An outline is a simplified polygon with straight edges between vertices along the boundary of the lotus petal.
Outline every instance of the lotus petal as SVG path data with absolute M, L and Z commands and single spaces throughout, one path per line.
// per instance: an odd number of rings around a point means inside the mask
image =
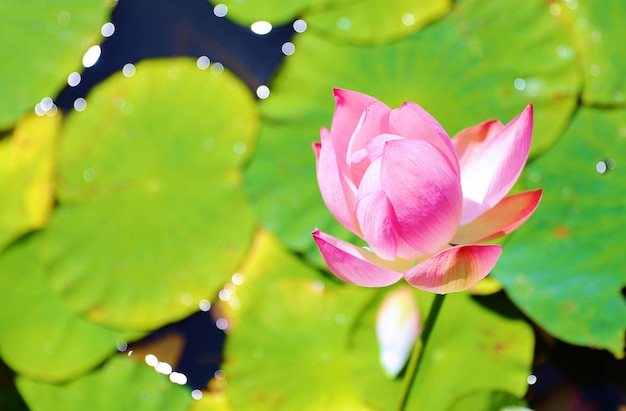
M 464 245 L 448 248 L 420 263 L 406 272 L 403 276 L 409 284 L 420 289 L 436 293 L 442 294 L 467 290 L 488 274 L 494 266 L 503 251 L 500 245 Z
M 382 287 L 390 285 L 398 281 L 402 278 L 402 273 L 385 267 L 394 264 L 377 257 L 374 253 L 333 237 L 316 229 L 312 234 L 320 252 L 331 272 L 343 281 L 366 287 Z

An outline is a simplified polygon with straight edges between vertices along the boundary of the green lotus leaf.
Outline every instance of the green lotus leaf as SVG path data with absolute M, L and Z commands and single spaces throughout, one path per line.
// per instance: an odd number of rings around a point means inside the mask
M 308 10 L 318 10 L 336 6 L 342 4 L 350 4 L 349 0 L 276 0 L 272 1 L 256 0 L 215 0 L 211 1 L 214 5 L 221 4 L 227 6 L 228 10 L 227 18 L 241 25 L 250 25 L 257 21 L 267 21 L 274 25 L 280 25 L 290 23 Z M 365 0 L 355 0 L 360 3 Z
M 190 58 L 145 61 L 138 64 L 134 76 L 127 78 L 119 73 L 98 86 L 87 98 L 87 110 L 68 117 L 59 152 L 59 205 L 43 235 L 48 283 L 71 309 L 97 323 L 113 327 L 148 330 L 196 312 L 200 300 L 214 295 L 233 273 L 250 242 L 255 224 L 251 209 L 240 186 L 240 166 L 245 159 L 258 125 L 258 115 L 250 92 L 231 74 L 200 70 Z
M 590 2 L 565 0 L 550 4 L 550 11 L 561 19 L 570 27 L 574 41 L 575 48 L 580 57 L 584 79 L 584 86 L 582 96 L 583 103 L 590 105 L 623 105 L 626 101 L 626 58 L 623 52 L 622 40 L 626 35 L 626 29 L 623 24 L 622 16 L 625 10 L 624 3 L 618 0 L 600 2 Z M 558 51 L 564 55 L 572 53 L 568 50 L 562 48 Z
M 104 411 L 117 410 L 150 411 L 183 411 L 188 409 L 192 399 L 188 388 L 170 382 L 167 376 L 158 373 L 145 364 L 138 363 L 123 356 L 117 356 L 105 363 L 102 367 L 83 377 L 64 384 L 50 384 L 31 380 L 21 376 L 16 379 L 16 384 L 25 401 L 32 411 L 48 411 L 53 403 L 55 409 L 83 411 L 82 410 Z
M 416 32 L 425 26 L 444 16 L 451 9 L 451 1 L 447 0 L 430 1 L 426 0 L 408 2 L 401 0 L 386 1 L 383 6 L 379 0 L 363 0 L 361 1 L 337 6 L 317 11 L 313 10 L 306 13 L 302 16 L 310 30 L 321 32 L 335 40 L 367 44 L 380 44 L 403 38 Z
M 402 381 L 387 379 L 379 363 L 374 321 L 382 293 L 378 290 L 361 288 L 329 281 L 284 251 L 271 239 L 255 249 L 241 273 L 246 280 L 236 290 L 240 312 L 227 340 L 223 367 L 227 377 L 226 394 L 234 409 L 244 409 L 252 404 L 258 409 L 290 409 L 296 406 L 305 410 L 392 409 L 396 405 Z M 478 390 L 507 390 L 520 397 L 526 390 L 533 350 L 533 336 L 530 327 L 518 317 L 502 317 L 464 294 L 455 294 L 448 297 L 436 326 L 411 398 L 412 403 L 430 410 L 444 410 L 465 395 Z M 426 315 L 432 295 L 416 291 L 421 312 Z M 474 377 L 468 381 L 468 372 Z
M 264 120 L 259 137 L 260 145 L 245 174 L 246 187 L 264 226 L 276 233 L 289 248 L 316 256 L 309 232 L 316 227 L 345 239 L 348 234 L 335 223 L 321 200 L 315 177 L 315 162 L 310 143 L 319 140 L 319 126 L 330 126 L 334 105 L 331 91 L 333 87 L 349 88 L 370 94 L 392 107 L 398 107 L 404 100 L 417 102 L 434 115 L 452 135 L 462 129 L 492 118 L 508 122 L 530 102 L 535 104 L 535 129 L 532 156 L 545 152 L 561 135 L 575 108 L 580 87 L 580 75 L 573 60 L 560 57 L 556 51 L 558 45 L 569 45 L 567 34 L 547 11 L 543 1 L 532 1 L 516 4 L 515 14 L 502 2 L 479 3 L 465 0 L 449 15 L 404 40 L 377 47 L 348 46 L 307 31 L 295 39 L 296 53 L 286 58 L 285 65 L 270 85 L 273 94 L 260 104 Z
M 623 242 L 623 228 L 626 224 L 625 206 L 626 172 L 623 161 L 626 157 L 626 110 L 608 110 L 581 108 L 563 138 L 550 152 L 527 167 L 526 175 L 529 188 L 544 188 L 543 199 L 533 217 L 512 236 L 494 270 L 494 274 L 503 284 L 509 295 L 524 312 L 554 336 L 573 344 L 609 349 L 616 355 L 623 355 L 624 333 L 626 326 L 626 303 L 620 289 L 626 285 L 623 250 L 619 245 Z
M 527 389 L 527 378 L 530 373 L 533 356 L 534 338 L 531 328 L 515 311 L 508 317 L 493 311 L 464 293 L 455 293 L 447 296 L 437 320 L 425 351 L 421 354 L 424 358 L 410 394 L 407 409 L 450 410 L 454 404 L 477 392 L 488 391 L 498 391 L 510 393 L 508 397 L 522 397 Z M 375 329 L 376 314 L 381 300 L 375 300 L 364 313 L 355 327 L 355 332 L 348 344 L 348 353 L 353 377 L 356 381 L 366 402 L 376 409 L 393 410 L 399 397 L 402 379 L 388 380 L 378 363 L 378 351 Z M 426 317 L 434 295 L 415 290 L 423 322 Z M 499 307 L 498 312 L 512 312 L 501 294 L 486 298 L 491 304 Z M 466 401 L 464 411 L 486 411 L 485 398 L 481 401 Z
M 18 2 L 0 2 L 0 13 L 3 17 L 3 23 L 0 29 L 0 45 L 5 61 L 0 67 L 0 87 L 2 94 L 0 101 L 0 129 L 8 128 L 27 112 L 32 112 L 36 104 L 45 97 L 54 97 L 66 83 L 67 76 L 73 71 L 81 71 L 81 58 L 88 48 L 100 41 L 100 29 L 110 13 L 113 0 L 100 0 L 87 2 L 79 0 L 26 0 Z
M 314 410 L 367 410 L 358 398 L 355 385 L 350 382 L 346 361 L 345 345 L 351 326 L 364 304 L 372 294 L 372 290 L 342 286 L 330 281 L 283 249 L 275 239 L 264 234 L 257 242 L 253 252 L 240 272 L 244 279 L 243 284 L 235 289 L 240 308 L 226 342 L 224 369 L 227 380 L 225 393 L 233 409 L 247 409 L 253 405 L 256 410 L 293 409 Z
M 525 402 L 507 392 L 501 391 L 481 391 L 469 394 L 460 398 L 452 407 L 447 410 L 452 411 L 465 411 L 469 410 L 486 411 L 532 411 L 525 407 Z
M 58 131 L 61 121 L 61 115 L 38 117 L 31 113 L 21 120 L 13 131 L 12 135 L 0 142 L 0 197 L 2 201 L 0 208 L 0 250 L 20 235 L 30 230 L 43 227 L 47 222 L 53 203 L 53 157 Z
M 139 333 L 122 333 L 93 324 L 72 313 L 46 284 L 44 277 L 44 266 L 40 258 L 39 243 L 39 234 L 35 234 L 18 241 L 0 253 L 0 310 L 0 357 L 16 372 L 31 379 L 48 382 L 60 382 L 76 377 L 95 367 L 116 350 L 116 343 L 131 338 L 139 338 Z

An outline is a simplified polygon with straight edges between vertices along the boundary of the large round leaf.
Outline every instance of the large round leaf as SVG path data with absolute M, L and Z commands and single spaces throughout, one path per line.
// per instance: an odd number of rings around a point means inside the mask
M 61 119 L 61 115 L 38 117 L 31 113 L 19 122 L 11 136 L 0 142 L 0 197 L 3 201 L 0 205 L 0 250 L 17 237 L 27 231 L 42 227 L 46 224 L 53 202 L 53 155 Z
M 51 382 L 65 381 L 78 376 L 93 368 L 116 350 L 116 342 L 129 337 L 128 333 L 123 334 L 88 322 L 69 311 L 60 299 L 49 288 L 44 279 L 44 267 L 39 257 L 38 242 L 38 233 L 15 243 L 0 254 L 0 324 L 0 356 L 12 369 L 24 376 L 35 380 Z
M 504 2 L 461 1 L 453 13 L 404 40 L 378 47 L 357 47 L 329 41 L 311 32 L 305 32 L 296 39 L 296 53 L 288 58 L 280 73 L 271 84 L 272 95 L 260 105 L 265 118 L 259 138 L 261 143 L 246 173 L 246 187 L 265 226 L 275 232 L 290 248 L 304 252 L 312 250 L 313 244 L 308 234 L 315 226 L 339 236 L 345 236 L 344 230 L 337 229 L 321 200 L 316 183 L 314 158 L 310 142 L 318 140 L 320 125 L 330 126 L 334 106 L 331 91 L 332 87 L 350 88 L 370 94 L 396 108 L 406 100 L 420 103 L 435 116 L 451 134 L 490 118 L 498 118 L 505 123 L 519 113 L 530 100 L 535 104 L 535 134 L 533 155 L 546 151 L 561 134 L 575 108 L 580 86 L 579 74 L 572 59 L 563 58 L 556 53 L 557 46 L 570 47 L 566 33 L 547 11 L 544 1 L 517 2 L 514 14 Z
M 622 354 L 626 324 L 626 304 L 620 289 L 626 285 L 626 268 L 624 264 L 623 242 L 626 224 L 626 169 L 624 162 L 626 158 L 626 110 L 606 110 L 581 108 L 564 137 L 553 150 L 528 167 L 526 174 L 530 188 L 543 188 L 544 194 L 541 204 L 533 217 L 513 235 L 493 273 L 504 285 L 512 299 L 532 318 L 553 335 L 570 343 L 610 349 L 617 355 Z
M 393 409 L 398 399 L 401 381 L 388 379 L 379 363 L 374 321 L 382 292 L 328 281 L 278 247 L 275 240 L 265 238 L 258 244 L 241 272 L 246 281 L 235 291 L 241 307 L 227 341 L 224 368 L 227 378 L 226 392 L 233 409 L 247 409 L 253 404 L 256 409 L 291 409 L 296 407 L 307 410 L 380 409 Z M 525 391 L 532 357 L 533 341 L 531 329 L 520 318 L 509 319 L 496 314 L 480 305 L 463 293 L 448 297 L 434 331 L 411 401 L 428 410 L 445 410 L 457 401 L 478 390 L 507 390 L 520 397 Z M 416 292 L 422 313 L 427 313 L 432 294 Z M 472 373 L 473 378 L 468 382 L 467 373 Z
M 119 73 L 102 84 L 87 97 L 87 111 L 71 114 L 64 132 L 59 155 L 60 170 L 59 197 L 61 202 L 44 234 L 48 282 L 72 310 L 82 313 L 95 322 L 123 328 L 150 329 L 181 318 L 197 309 L 198 301 L 214 294 L 232 273 L 248 246 L 254 226 L 252 212 L 240 187 L 239 166 L 245 159 L 258 123 L 254 101 L 244 85 L 227 72 L 218 75 L 198 69 L 192 59 L 148 60 L 136 66 L 136 75 L 128 79 Z
M 59 410 L 76 411 L 90 410 L 95 411 L 125 410 L 142 411 L 183 411 L 188 409 L 192 400 L 189 390 L 185 387 L 170 382 L 166 376 L 159 374 L 145 364 L 137 363 L 122 356 L 116 356 L 101 367 L 93 372 L 83 377 L 62 385 L 49 384 L 30 380 L 24 377 L 18 377 L 15 384 L 32 411 L 49 411 L 52 407 Z
M 0 46 L 4 61 L 0 68 L 0 87 L 2 94 L 0 101 L 0 129 L 7 128 L 25 113 L 34 109 L 36 104 L 44 97 L 54 97 L 63 86 L 71 71 L 80 71 L 80 59 L 89 47 L 99 41 L 100 29 L 115 2 L 110 0 L 83 1 L 79 0 L 25 0 L 17 2 L 7 1 L 0 2 L 0 14 L 3 18 L 3 23 L 0 27 Z

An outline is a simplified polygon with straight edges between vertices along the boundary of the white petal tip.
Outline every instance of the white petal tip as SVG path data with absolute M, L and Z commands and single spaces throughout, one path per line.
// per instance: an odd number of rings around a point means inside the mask
M 408 356 L 407 354 L 400 353 L 394 350 L 388 350 L 380 353 L 380 361 L 385 374 L 389 379 L 393 379 L 398 376 L 404 367 L 407 362 Z

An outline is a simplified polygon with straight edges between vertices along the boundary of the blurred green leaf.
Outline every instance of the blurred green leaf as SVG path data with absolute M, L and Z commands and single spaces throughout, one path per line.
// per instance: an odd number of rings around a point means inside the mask
M 323 33 L 333 39 L 372 44 L 386 43 L 410 35 L 435 20 L 441 17 L 451 9 L 451 0 L 416 0 L 408 2 L 404 0 L 389 0 L 383 5 L 377 0 L 355 0 L 351 2 L 343 0 L 336 1 L 318 0 L 273 1 L 269 2 L 249 0 L 225 0 L 220 2 L 228 7 L 228 18 L 242 25 L 250 25 L 257 21 L 268 21 L 275 25 L 287 24 L 299 18 L 305 21 L 307 29 Z
M 90 323 L 70 312 L 60 299 L 53 293 L 45 282 L 43 273 L 45 269 L 39 257 L 37 246 L 38 234 L 34 234 L 23 240 L 19 240 L 0 254 L 0 325 L 0 356 L 13 370 L 26 377 L 41 381 L 54 382 L 65 381 L 78 376 L 93 368 L 116 350 L 116 342 L 126 338 L 139 337 L 139 333 L 121 333 Z
M 451 0 L 422 0 L 414 1 L 396 0 L 386 1 L 383 6 L 379 0 L 364 0 L 344 5 L 340 5 L 319 11 L 308 11 L 302 16 L 310 30 L 322 32 L 333 39 L 366 44 L 380 44 L 403 38 L 414 33 L 428 24 L 445 15 L 451 8 Z
M 48 411 L 52 408 L 69 411 L 74 410 L 108 411 L 115 410 L 152 411 L 180 411 L 187 410 L 192 400 L 190 393 L 188 388 L 170 382 L 166 376 L 158 373 L 145 364 L 135 362 L 123 356 L 116 356 L 95 371 L 83 377 L 67 383 L 59 385 L 33 381 L 23 377 L 18 377 L 15 384 L 32 411 Z
M 553 2 L 550 6 L 550 11 L 571 27 L 573 37 L 576 50 L 580 57 L 584 82 L 582 98 L 584 104 L 593 105 L 623 105 L 626 101 L 626 57 L 623 52 L 622 39 L 626 38 L 626 28 L 623 23 L 624 3 L 619 0 L 612 0 L 600 2 L 586 1 L 563 0 Z M 565 54 L 571 54 L 570 50 L 560 48 L 559 52 Z
M 356 395 L 356 388 L 350 379 L 346 365 L 345 343 L 356 316 L 372 294 L 372 290 L 353 287 L 344 287 L 329 281 L 288 253 L 271 237 L 265 235 L 256 241 L 255 250 L 241 271 L 245 279 L 244 284 L 237 288 L 236 294 L 241 306 L 237 319 L 226 341 L 224 369 L 227 377 L 226 393 L 233 409 L 245 409 L 254 403 L 255 410 L 301 409 L 306 410 L 366 410 Z
M 535 133 L 533 155 L 546 151 L 560 136 L 576 106 L 580 87 L 580 74 L 573 59 L 560 56 L 557 52 L 558 46 L 572 48 L 567 32 L 548 11 L 545 2 L 537 0 L 519 3 L 495 2 L 485 3 L 467 0 L 459 3 L 451 14 L 404 40 L 377 47 L 350 46 L 326 39 L 312 32 L 305 32 L 295 38 L 296 52 L 287 58 L 284 66 L 270 86 L 273 94 L 261 103 L 264 119 L 259 138 L 262 143 L 246 172 L 246 187 L 264 226 L 274 232 L 291 249 L 318 256 L 309 234 L 315 226 L 336 236 L 346 238 L 346 230 L 338 227 L 321 200 L 315 179 L 315 162 L 310 143 L 319 139 L 319 126 L 330 126 L 334 106 L 331 91 L 332 87 L 344 87 L 367 93 L 385 102 L 391 107 L 397 107 L 404 101 L 415 101 L 433 114 L 452 135 L 462 129 L 492 118 L 508 122 L 530 102 L 535 104 Z
M 44 260 L 49 264 L 46 277 L 50 285 L 70 308 L 97 323 L 113 327 L 148 330 L 181 318 L 197 310 L 200 300 L 214 295 L 233 273 L 250 242 L 256 224 L 240 184 L 240 166 L 246 158 L 258 125 L 258 115 L 250 93 L 243 84 L 227 72 L 218 75 L 198 69 L 191 58 L 144 61 L 136 66 L 136 74 L 129 79 L 119 73 L 98 86 L 87 98 L 88 110 L 70 115 L 63 134 L 59 155 L 59 194 L 60 203 L 43 235 Z
M 510 318 L 505 317 L 480 305 L 466 293 L 455 293 L 447 296 L 432 333 L 422 363 L 411 392 L 407 409 L 450 410 L 458 401 L 476 392 L 489 391 L 509 392 L 509 396 L 522 397 L 527 389 L 526 379 L 529 374 L 533 356 L 534 340 L 532 330 L 519 316 Z M 381 300 L 377 300 L 370 305 L 354 328 L 355 333 L 348 343 L 348 355 L 353 377 L 356 381 L 366 402 L 381 410 L 393 410 L 399 397 L 402 379 L 388 380 L 378 363 L 378 350 L 375 332 L 376 314 Z M 415 290 L 422 318 L 426 318 L 433 296 L 432 294 Z M 486 411 L 485 401 L 466 401 L 464 411 Z
M 0 250 L 20 235 L 30 230 L 43 227 L 47 222 L 53 203 L 53 190 L 54 152 L 59 128 L 61 121 L 61 115 L 38 117 L 33 114 L 29 114 L 19 122 L 13 131 L 12 135 L 0 142 L 0 197 L 3 201 L 0 205 Z
M 241 25 L 250 25 L 257 21 L 267 21 L 275 25 L 280 25 L 289 23 L 297 18 L 307 10 L 318 10 L 333 7 L 339 4 L 350 4 L 349 0 L 275 0 L 271 1 L 259 0 L 221 0 L 210 2 L 214 4 L 222 4 L 227 6 L 228 13 L 227 18 Z M 356 0 L 357 3 L 365 0 Z
M 525 402 L 507 392 L 499 391 L 480 391 L 463 396 L 459 400 L 455 402 L 453 406 L 445 411 L 467 411 L 471 410 L 484 411 L 533 411 L 523 407 L 525 407 Z
M 529 188 L 543 188 L 544 196 L 534 216 L 513 235 L 494 271 L 494 275 L 502 282 L 511 298 L 532 318 L 554 336 L 573 344 L 609 349 L 616 355 L 622 355 L 626 325 L 626 303 L 620 289 L 626 285 L 626 273 L 622 246 L 626 221 L 626 170 L 624 162 L 626 158 L 626 110 L 608 110 L 581 108 L 563 138 L 550 152 L 527 167 L 526 175 Z
M 17 2 L 5 1 L 0 3 L 0 14 L 4 20 L 0 28 L 0 49 L 7 64 L 0 65 L 0 88 L 2 95 L 0 102 L 0 129 L 10 128 L 25 112 L 32 112 L 36 104 L 45 97 L 54 97 L 66 83 L 67 76 L 73 71 L 82 71 L 81 59 L 88 48 L 100 41 L 100 30 L 111 10 L 111 5 L 116 3 L 110 0 L 99 0 L 86 2 L 81 0 L 25 0 Z
M 388 380 L 379 363 L 374 321 L 382 294 L 375 290 L 331 283 L 285 252 L 271 238 L 257 247 L 242 272 L 246 282 L 235 291 L 241 306 L 238 320 L 230 332 L 227 342 L 224 367 L 227 377 L 226 393 L 234 409 L 252 404 L 258 409 L 292 409 L 296 407 L 307 410 L 393 409 L 399 396 L 401 380 Z M 504 318 L 476 303 L 467 294 L 453 294 L 448 297 L 436 326 L 411 398 L 413 406 L 434 411 L 445 410 L 465 395 L 478 390 L 508 390 L 519 397 L 525 393 L 533 350 L 533 336 L 529 326 L 518 318 Z M 423 316 L 427 313 L 432 294 L 415 291 Z M 478 407 L 467 410 L 485 411 Z

